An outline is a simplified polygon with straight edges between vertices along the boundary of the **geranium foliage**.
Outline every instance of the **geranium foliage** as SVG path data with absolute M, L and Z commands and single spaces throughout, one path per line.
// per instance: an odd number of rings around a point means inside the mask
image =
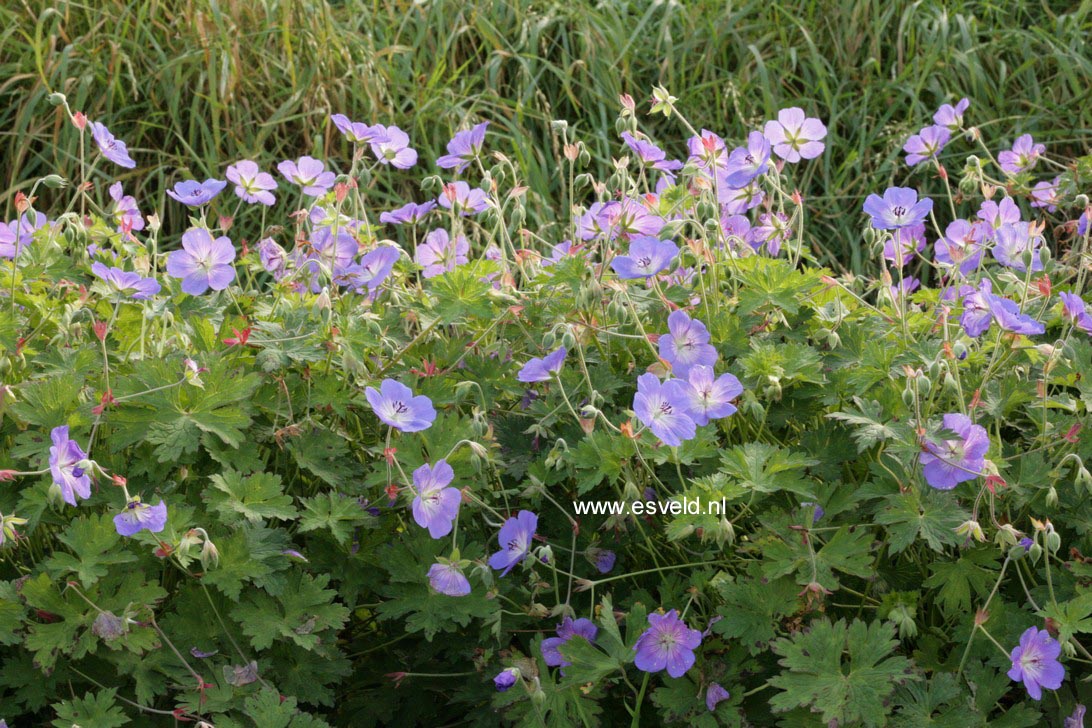
M 825 242 L 810 221 L 824 211 L 794 190 L 831 160 L 822 110 L 784 109 L 763 123 L 732 122 L 717 132 L 693 129 L 666 88 L 643 108 L 623 96 L 611 176 L 589 175 L 590 151 L 562 120 L 553 123 L 563 196 L 550 226 L 525 227 L 529 196 L 502 136 L 483 118 L 456 132 L 443 158 L 426 160 L 392 120 L 330 116 L 335 147 L 316 157 L 241 160 L 203 181 L 179 174 L 159 201 L 125 195 L 132 174 L 149 174 L 119 123 L 111 130 L 53 96 L 58 125 L 81 138 L 82 157 L 19 194 L 16 217 L 0 226 L 0 718 L 25 724 L 278 726 L 455 724 L 576 725 L 1081 725 L 1092 659 L 1091 457 L 1092 317 L 1084 304 L 1092 256 L 1091 157 L 1061 158 L 1033 139 L 975 119 L 973 103 L 955 99 L 905 143 L 906 174 L 860 201 L 860 248 L 883 272 L 872 280 L 817 266 Z M 415 199 L 390 200 L 375 183 L 394 174 L 420 183 Z M 678 125 L 678 139 L 650 139 L 641 129 L 647 112 Z M 186 209 L 184 230 L 160 225 L 163 205 Z

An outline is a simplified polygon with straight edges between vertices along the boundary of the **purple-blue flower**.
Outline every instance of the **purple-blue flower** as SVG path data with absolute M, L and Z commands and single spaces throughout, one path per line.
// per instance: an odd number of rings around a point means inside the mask
M 456 181 L 444 185 L 441 193 L 437 200 L 440 205 L 446 209 L 451 209 L 465 216 L 479 213 L 485 211 L 488 207 L 488 193 L 482 188 L 471 188 L 466 181 Z
M 728 215 L 738 215 L 756 207 L 763 202 L 765 193 L 756 180 L 738 189 L 731 188 L 726 184 L 718 184 L 716 189 L 718 202 L 722 207 L 722 213 Z
M 767 171 L 772 148 L 770 141 L 762 132 L 754 131 L 748 135 L 747 145 L 733 149 L 727 160 L 723 181 L 729 186 L 737 189 L 745 186 L 753 180 Z
M 290 182 L 301 187 L 304 194 L 313 197 L 320 197 L 335 185 L 336 177 L 334 172 L 326 170 L 325 165 L 322 161 L 309 156 L 303 156 L 294 162 L 290 160 L 281 161 L 277 166 L 278 171 Z
M 935 241 L 934 250 L 936 262 L 942 265 L 957 268 L 961 275 L 966 276 L 974 272 L 980 264 L 982 257 L 983 242 L 985 234 L 984 225 L 980 223 L 972 223 L 963 219 L 955 219 L 946 227 L 944 236 Z
M 1035 335 L 1045 333 L 1045 326 L 1033 318 L 1020 312 L 1020 308 L 1015 302 L 993 294 L 988 294 L 986 298 L 992 317 L 1004 331 L 1026 335 Z
M 87 454 L 75 441 L 70 439 L 68 426 L 60 426 L 52 429 L 51 434 L 52 445 L 50 449 L 49 463 L 52 480 L 61 490 L 63 500 L 70 505 L 77 506 L 77 496 L 85 499 L 90 497 L 90 476 L 78 465 L 87 459 Z
M 864 204 L 863 210 L 872 217 L 871 226 L 877 229 L 892 230 L 923 223 L 933 206 L 933 201 L 929 198 L 918 199 L 918 192 L 913 188 L 889 187 L 882 197 L 871 193 Z
M 182 237 L 182 250 L 172 251 L 167 262 L 167 274 L 182 280 L 181 289 L 190 295 L 201 295 L 210 289 L 218 291 L 226 289 L 235 278 L 235 270 L 232 264 L 237 253 L 228 237 L 213 238 L 205 228 L 194 228 L 185 232 Z
M 604 574 L 609 573 L 613 568 L 616 562 L 617 556 L 613 551 L 602 549 L 595 547 L 590 547 L 586 552 L 587 557 L 595 567 L 599 573 Z
M 286 251 L 272 238 L 263 238 L 258 245 L 259 256 L 263 268 L 270 273 L 278 280 L 284 276 L 287 257 Z
M 969 107 L 970 103 L 967 98 L 963 98 L 954 106 L 950 104 L 944 104 L 938 109 L 933 118 L 935 124 L 942 126 L 953 132 L 959 130 L 963 125 L 963 116 L 965 112 Z
M 1030 271 L 1037 272 L 1043 270 L 1043 263 L 1039 256 L 1039 247 L 1043 242 L 1042 236 L 1034 233 L 1029 222 L 1019 222 L 1014 224 L 1004 224 L 994 232 L 995 244 L 992 250 L 994 257 L 1005 266 L 1021 272 L 1026 272 L 1028 268 L 1026 257 L 1030 255 Z
M 1018 206 L 1012 198 L 1006 195 L 999 203 L 992 200 L 984 200 L 976 216 L 988 225 L 991 233 L 1007 224 L 1015 224 L 1021 221 L 1021 213 Z
M 122 182 L 116 182 L 109 187 L 109 194 L 114 203 L 112 210 L 112 215 L 118 227 L 119 232 L 126 228 L 132 231 L 141 231 L 145 225 L 145 221 L 138 208 L 135 199 L 131 196 L 124 194 Z
M 1060 201 L 1058 193 L 1060 180 L 1060 177 L 1056 177 L 1050 181 L 1043 180 L 1035 184 L 1030 193 L 1032 198 L 1030 206 L 1034 208 L 1044 208 L 1051 213 L 1055 212 Z
M 782 245 L 790 240 L 793 231 L 789 217 L 784 213 L 776 211 L 760 214 L 757 223 L 751 231 L 751 237 L 749 242 L 756 250 L 764 244 L 769 255 L 776 257 L 779 253 Z
M 441 228 L 430 232 L 418 247 L 416 253 L 415 262 L 423 267 L 422 275 L 425 279 L 435 277 L 452 270 L 457 266 L 468 262 L 469 243 L 463 234 L 451 240 L 447 231 Z
M 665 152 L 657 146 L 649 141 L 636 138 L 628 132 L 622 132 L 621 137 L 629 149 L 634 152 L 643 164 L 664 172 L 673 177 L 673 173 L 682 168 L 683 164 L 677 160 L 667 160 Z
M 507 575 L 512 568 L 526 557 L 529 552 L 537 527 L 538 517 L 532 511 L 520 510 L 516 517 L 507 519 L 499 531 L 498 538 L 501 549 L 490 557 L 488 563 L 493 569 L 502 571 L 501 577 Z
M 691 368 L 688 374 L 688 387 L 685 391 L 687 396 L 687 413 L 698 426 L 704 426 L 711 420 L 730 416 L 738 410 L 731 402 L 743 392 L 743 386 L 734 375 L 726 373 L 717 378 L 711 366 L 699 365 Z
M 162 498 L 158 505 L 152 506 L 143 503 L 138 495 L 128 501 L 123 511 L 115 516 L 113 520 L 118 534 L 127 537 L 131 537 L 143 530 L 147 530 L 152 533 L 158 533 L 164 529 L 167 521 L 167 507 Z
M 917 224 L 893 230 L 890 239 L 886 240 L 883 251 L 884 258 L 892 262 L 897 268 L 901 268 L 912 261 L 915 255 L 923 250 L 926 245 L 924 222 Z
M 98 122 L 90 122 L 92 136 L 101 153 L 109 160 L 122 167 L 131 169 L 137 166 L 129 154 L 125 142 L 115 138 L 104 125 Z
M 659 337 L 659 352 L 661 357 L 672 365 L 672 371 L 677 377 L 686 378 L 691 367 L 699 365 L 713 365 L 719 356 L 716 350 L 709 342 L 710 336 L 704 324 L 699 320 L 691 319 L 687 313 L 678 309 L 668 317 L 669 334 Z
M 991 293 L 991 281 L 986 277 L 980 283 L 978 288 L 968 285 L 960 287 L 959 294 L 962 299 L 963 314 L 961 314 L 960 323 L 967 335 L 972 338 L 977 338 L 989 328 L 992 322 L 992 317 L 988 298 Z
M 436 202 L 431 200 L 421 204 L 417 204 L 411 202 L 399 208 L 389 211 L 382 212 L 380 215 L 380 222 L 386 224 L 400 224 L 415 223 L 420 221 L 433 209 L 437 206 Z
M 1082 298 L 1077 294 L 1062 292 L 1059 295 L 1063 305 L 1063 315 L 1078 328 L 1087 333 L 1092 334 L 1092 316 L 1088 313 L 1086 305 Z
M 382 422 L 403 432 L 417 432 L 429 428 L 435 419 L 436 413 L 430 399 L 423 395 L 414 396 L 410 389 L 396 380 L 385 379 L 381 382 L 379 391 L 371 387 L 366 388 L 365 395 L 374 412 Z
M 673 609 L 665 614 L 652 613 L 648 615 L 649 627 L 638 639 L 634 647 L 636 653 L 635 664 L 638 669 L 651 673 L 658 672 L 666 668 L 669 675 L 674 678 L 682 677 L 695 663 L 694 650 L 700 646 L 702 639 L 701 631 L 689 628 L 678 616 L 677 611 Z
M 812 159 L 818 157 L 826 146 L 821 142 L 827 135 L 827 127 L 817 118 L 809 118 L 801 108 L 793 107 L 779 111 L 777 121 L 767 121 L 762 132 L 773 146 L 773 152 L 789 163 L 795 163 L 803 159 Z
M 716 710 L 716 706 L 722 701 L 730 698 L 729 692 L 719 684 L 714 682 L 708 686 L 706 693 L 706 707 L 711 712 Z
M 254 161 L 248 160 L 242 160 L 228 167 L 226 171 L 226 179 L 236 185 L 234 191 L 239 198 L 248 203 L 260 203 L 271 207 L 275 202 L 275 195 L 271 192 L 277 188 L 277 183 L 271 174 L 262 171 Z
M 633 401 L 633 410 L 639 421 L 647 427 L 668 446 L 677 447 L 684 441 L 692 439 L 696 433 L 696 424 L 689 414 L 690 397 L 688 395 L 686 382 L 676 379 L 662 383 L 654 374 L 647 373 L 638 377 L 638 390 Z
M 447 146 L 447 154 L 440 157 L 436 162 L 437 166 L 446 169 L 454 168 L 456 173 L 460 173 L 480 155 L 489 121 L 478 124 L 470 129 L 457 132 Z
M 467 578 L 455 563 L 435 563 L 429 568 L 428 575 L 430 586 L 436 591 L 447 596 L 458 597 L 465 596 L 471 592 L 471 587 Z
M 358 264 L 353 264 L 341 269 L 337 276 L 341 284 L 351 286 L 359 292 L 361 288 L 367 288 L 368 292 L 373 292 L 385 281 L 392 271 L 394 265 L 401 256 L 401 249 L 391 245 L 379 245 L 378 247 L 362 256 Z
M 415 165 L 418 157 L 417 151 L 409 147 L 409 138 L 407 134 L 396 126 L 388 126 L 376 125 L 384 139 L 372 141 L 371 148 L 378 162 L 401 169 L 409 169 Z
M 1028 628 L 1021 636 L 1019 643 L 1012 651 L 1010 655 L 1012 666 L 1007 675 L 1014 681 L 1023 682 L 1029 696 L 1036 700 L 1041 700 L 1043 687 L 1054 691 L 1059 689 L 1065 677 L 1065 669 L 1058 659 L 1061 654 L 1061 644 L 1052 638 L 1047 630 L 1040 630 L 1033 626 Z
M 216 197 L 226 186 L 227 182 L 210 178 L 201 183 L 196 180 L 187 180 L 179 182 L 172 189 L 167 190 L 167 194 L 178 202 L 191 207 L 198 207 L 206 204 Z
M 514 667 L 503 670 L 494 677 L 494 683 L 497 691 L 504 692 L 514 686 L 520 676 L 520 670 Z
M 563 346 L 544 357 L 530 359 L 520 370 L 517 375 L 517 381 L 528 383 L 548 381 L 552 379 L 554 374 L 560 372 L 567 354 L 567 348 Z
M 571 662 L 565 660 L 558 649 L 575 636 L 583 637 L 589 642 L 594 642 L 598 633 L 598 629 L 591 620 L 584 618 L 574 620 L 566 615 L 556 629 L 557 636 L 544 639 L 541 644 L 541 654 L 544 661 L 550 667 L 563 667 L 571 665 Z
M 137 300 L 143 300 L 151 298 L 161 290 L 161 285 L 153 278 L 145 278 L 134 272 L 128 272 L 116 267 L 108 267 L 100 262 L 94 262 L 91 268 L 92 273 L 103 281 L 116 293 Z
M 442 538 L 451 532 L 461 501 L 460 491 L 453 487 L 448 487 L 454 478 L 453 468 L 443 459 L 439 459 L 433 467 L 426 463 L 417 468 L 413 473 L 413 483 L 417 494 L 412 503 L 413 516 L 418 525 L 428 529 L 430 536 L 434 539 Z
M 380 125 L 369 126 L 359 122 L 353 122 L 345 114 L 332 114 L 330 119 L 345 138 L 354 144 L 370 144 L 387 140 L 385 129 Z
M 621 279 L 632 279 L 647 278 L 655 275 L 666 269 L 678 253 L 678 246 L 670 241 L 664 241 L 652 236 L 640 236 L 631 241 L 628 254 L 623 256 L 617 256 L 611 260 L 611 267 Z
M 924 161 L 937 158 L 939 154 L 950 140 L 951 132 L 946 126 L 934 125 L 923 128 L 917 134 L 910 136 L 902 150 L 907 153 L 906 162 L 909 166 L 915 166 Z
M 1045 153 L 1045 144 L 1036 144 L 1030 134 L 1024 134 L 1017 138 L 1011 150 L 1001 151 L 998 155 L 998 162 L 1002 170 L 1010 174 L 1016 174 L 1029 170 L 1035 166 L 1039 157 Z
M 941 442 L 925 441 L 920 456 L 924 476 L 929 486 L 941 490 L 950 490 L 960 483 L 975 479 L 981 472 L 984 465 L 984 458 L 989 446 L 988 434 L 982 426 L 976 424 L 967 416 L 954 413 L 943 415 L 943 429 L 955 433 L 958 438 Z

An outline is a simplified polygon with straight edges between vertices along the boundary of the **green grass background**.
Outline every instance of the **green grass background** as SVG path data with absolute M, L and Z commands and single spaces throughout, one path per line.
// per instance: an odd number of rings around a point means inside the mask
M 14 194 L 46 173 L 74 171 L 78 137 L 46 96 L 62 90 L 77 110 L 105 123 L 133 149 L 139 168 L 119 174 L 147 211 L 157 205 L 168 229 L 185 222 L 177 205 L 164 205 L 163 187 L 187 176 L 219 176 L 237 158 L 254 157 L 266 166 L 302 154 L 348 154 L 327 117 L 342 111 L 358 121 L 395 123 L 408 131 L 429 169 L 453 131 L 482 119 L 492 121 L 489 146 L 514 158 L 530 191 L 529 225 L 545 226 L 558 215 L 560 177 L 549 119 L 566 118 L 599 159 L 620 153 L 613 125 L 622 91 L 645 103 L 653 84 L 665 84 L 694 124 L 737 138 L 786 105 L 799 105 L 827 121 L 830 132 L 826 157 L 803 167 L 799 183 L 809 202 L 809 229 L 852 270 L 862 270 L 860 203 L 868 193 L 910 178 L 899 151 L 905 136 L 928 121 L 936 105 L 966 95 L 973 100 L 970 116 L 997 148 L 1030 131 L 1056 154 L 1087 153 L 1092 125 L 1092 2 L 821 0 L 724 2 L 720 0 L 591 2 L 587 0 L 386 2 L 298 0 L 8 0 L 0 9 L 0 211 L 12 218 Z M 685 131 L 675 122 L 645 116 L 648 129 L 675 155 L 682 155 Z M 399 173 L 376 193 L 379 206 L 418 192 L 420 174 Z M 957 145 L 946 162 L 957 172 L 969 146 Z

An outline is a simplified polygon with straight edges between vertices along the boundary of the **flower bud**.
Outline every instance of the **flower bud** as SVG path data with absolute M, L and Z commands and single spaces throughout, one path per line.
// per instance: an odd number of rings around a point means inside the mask
M 1056 507 L 1059 500 L 1057 490 L 1052 484 L 1048 490 L 1045 500 L 1047 505 L 1051 507 Z
M 202 564 L 203 568 L 207 571 L 218 566 L 219 560 L 219 555 L 218 550 L 212 541 L 206 536 L 203 543 L 199 558 Z
M 1060 534 L 1053 530 L 1052 525 L 1047 532 L 1044 540 L 1047 547 L 1051 553 L 1057 553 L 1062 544 Z
M 59 92 L 55 92 L 50 94 L 47 98 L 50 105 L 55 107 L 64 105 L 67 101 L 65 94 Z
M 980 525 L 975 520 L 967 520 L 955 529 L 955 534 L 968 537 L 983 543 L 986 539 L 983 531 Z
M 68 183 L 64 177 L 56 174 L 51 174 L 44 177 L 40 180 L 43 185 L 50 189 L 60 189 L 66 187 Z
M 717 525 L 715 532 L 715 538 L 719 546 L 723 547 L 724 545 L 733 543 L 735 539 L 735 534 L 733 525 L 726 517 L 722 517 Z
M 1028 556 L 1033 564 L 1037 564 L 1037 563 L 1043 552 L 1042 547 L 1038 543 L 1034 543 L 1028 550 Z

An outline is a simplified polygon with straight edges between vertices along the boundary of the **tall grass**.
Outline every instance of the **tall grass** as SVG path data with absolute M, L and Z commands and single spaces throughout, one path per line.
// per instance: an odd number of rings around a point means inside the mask
M 580 138 L 598 151 L 619 153 L 613 127 L 620 92 L 642 100 L 656 82 L 669 87 L 695 124 L 735 137 L 786 105 L 800 105 L 828 121 L 830 147 L 823 163 L 809 165 L 801 184 L 822 241 L 848 268 L 861 270 L 859 203 L 868 192 L 908 175 L 898 153 L 904 137 L 927 121 L 938 103 L 969 96 L 974 120 L 1033 133 L 1060 153 L 1086 152 L 1092 135 L 1092 54 L 1085 40 L 1092 29 L 1092 4 L 922 0 L 674 1 L 502 0 L 412 2 L 289 0 L 16 0 L 0 8 L 0 210 L 12 216 L 12 196 L 39 175 L 73 169 L 76 141 L 46 98 L 53 90 L 66 92 L 75 108 L 107 124 L 134 149 L 140 165 L 127 184 L 145 205 L 163 199 L 162 188 L 185 176 L 221 175 L 225 164 L 250 156 L 267 163 L 305 153 L 332 154 L 343 144 L 326 121 L 331 111 L 405 127 L 425 158 L 434 157 L 456 128 L 485 118 L 493 122 L 490 146 L 513 157 L 531 191 L 531 223 L 545 224 L 561 200 L 550 119 L 567 118 Z M 679 155 L 684 131 L 672 122 L 648 118 L 649 129 Z M 396 180 L 377 193 L 391 198 L 415 193 Z M 184 222 L 176 205 L 159 211 L 168 225 Z M 955 170 L 963 162 L 955 151 L 948 164 Z

